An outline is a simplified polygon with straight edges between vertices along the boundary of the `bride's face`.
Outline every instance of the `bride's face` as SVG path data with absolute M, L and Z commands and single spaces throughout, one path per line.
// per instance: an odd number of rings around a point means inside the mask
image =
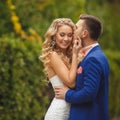
M 72 42 L 73 38 L 73 29 L 68 25 L 64 25 L 59 27 L 57 32 L 55 36 L 56 43 L 56 47 L 60 47 L 58 48 L 65 50 L 69 47 Z

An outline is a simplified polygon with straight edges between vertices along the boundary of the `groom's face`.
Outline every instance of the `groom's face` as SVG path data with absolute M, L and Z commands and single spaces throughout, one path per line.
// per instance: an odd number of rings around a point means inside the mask
M 75 37 L 76 39 L 77 37 L 78 35 L 82 40 L 83 36 L 84 24 L 84 20 L 79 20 L 76 24 Z

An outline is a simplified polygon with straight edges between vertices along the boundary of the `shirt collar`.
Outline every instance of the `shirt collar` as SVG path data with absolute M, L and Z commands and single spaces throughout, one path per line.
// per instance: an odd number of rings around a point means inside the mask
M 90 50 L 94 48 L 95 46 L 99 45 L 99 43 L 95 43 L 93 44 L 92 44 L 81 49 L 80 52 L 84 57 L 90 52 Z

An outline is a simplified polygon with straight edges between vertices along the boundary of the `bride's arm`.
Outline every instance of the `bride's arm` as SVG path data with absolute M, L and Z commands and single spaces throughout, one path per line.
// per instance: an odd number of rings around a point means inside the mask
M 76 41 L 74 44 L 73 49 L 72 62 L 70 70 L 69 70 L 61 59 L 59 55 L 55 52 L 52 53 L 50 59 L 50 63 L 52 67 L 55 72 L 63 82 L 64 84 L 71 88 L 74 88 L 75 86 L 75 81 L 76 83 L 75 78 L 76 78 L 77 64 L 78 66 L 77 61 L 78 53 L 80 49 L 81 45 L 80 42 Z

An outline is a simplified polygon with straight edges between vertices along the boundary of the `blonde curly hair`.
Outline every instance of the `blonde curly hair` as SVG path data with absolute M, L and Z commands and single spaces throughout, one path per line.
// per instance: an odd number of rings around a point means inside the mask
M 45 35 L 45 40 L 43 44 L 42 50 L 42 54 L 40 55 L 39 59 L 43 62 L 45 69 L 44 69 L 46 73 L 46 75 L 49 67 L 50 58 L 49 60 L 49 56 L 51 52 L 52 53 L 54 51 L 58 53 L 58 56 L 59 54 L 61 58 L 67 67 L 70 68 L 70 65 L 72 57 L 72 44 L 67 48 L 66 57 L 66 59 L 62 52 L 59 48 L 55 47 L 55 45 L 53 45 L 53 41 L 54 41 L 53 37 L 55 36 L 57 32 L 59 27 L 65 25 L 67 25 L 71 27 L 74 33 L 75 27 L 75 26 L 71 19 L 67 18 L 58 18 L 54 20 L 53 20 L 52 24 L 50 26 L 47 31 Z

